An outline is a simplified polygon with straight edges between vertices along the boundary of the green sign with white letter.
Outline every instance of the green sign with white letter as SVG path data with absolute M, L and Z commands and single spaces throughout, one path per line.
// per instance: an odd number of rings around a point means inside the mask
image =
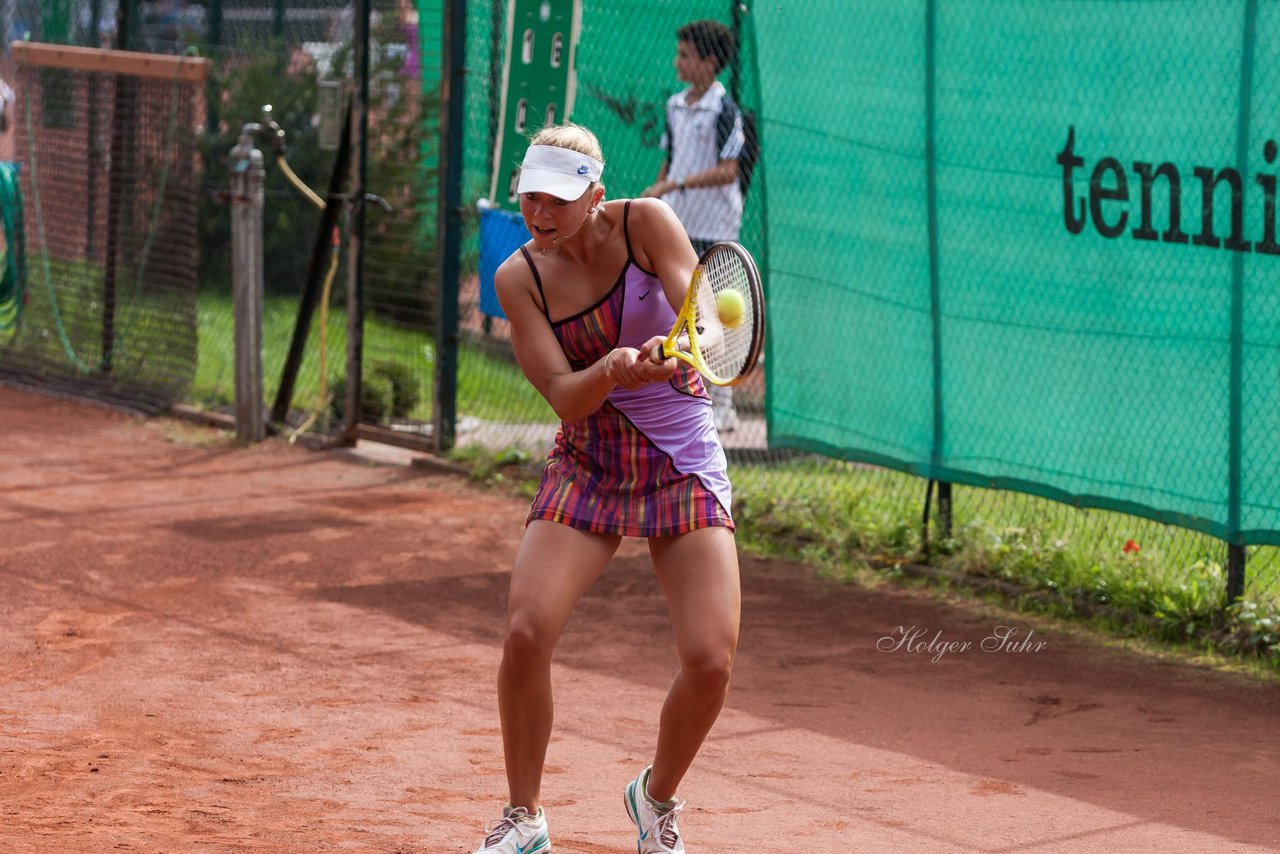
M 509 0 L 507 9 L 506 50 L 490 197 L 495 206 L 513 211 L 518 210 L 515 182 L 529 135 L 544 126 L 567 120 L 573 108 L 574 85 L 573 66 L 581 15 L 581 0 Z

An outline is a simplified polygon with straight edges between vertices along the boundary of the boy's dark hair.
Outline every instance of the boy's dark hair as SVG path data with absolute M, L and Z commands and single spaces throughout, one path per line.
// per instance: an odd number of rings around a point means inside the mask
M 713 20 L 698 20 L 685 25 L 677 31 L 677 40 L 691 43 L 702 59 L 712 57 L 716 59 L 717 73 L 735 61 L 737 53 L 737 40 L 733 32 L 721 22 Z

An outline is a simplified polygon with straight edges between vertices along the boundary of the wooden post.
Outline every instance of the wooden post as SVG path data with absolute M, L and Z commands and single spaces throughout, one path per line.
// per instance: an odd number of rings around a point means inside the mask
M 264 202 L 263 188 L 265 172 L 262 152 L 253 146 L 252 134 L 259 126 L 249 123 L 242 131 L 237 144 L 230 152 L 233 273 L 233 308 L 235 324 L 235 402 L 237 439 L 248 442 L 261 441 L 265 436 L 262 370 L 263 257 L 262 218 Z

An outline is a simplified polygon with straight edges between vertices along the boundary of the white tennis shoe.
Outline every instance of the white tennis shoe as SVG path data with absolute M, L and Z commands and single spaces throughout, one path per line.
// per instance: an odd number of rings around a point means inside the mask
M 531 816 L 525 807 L 512 808 L 508 806 L 504 808 L 502 817 L 487 829 L 486 840 L 474 854 L 543 854 L 552 850 L 544 811 L 540 806 L 536 814 Z
M 644 769 L 639 776 L 626 787 L 624 799 L 628 814 L 637 827 L 638 832 L 637 849 L 638 854 L 685 854 L 685 847 L 681 839 L 677 823 L 677 818 L 684 805 L 681 801 L 668 810 L 660 812 L 653 809 L 645 795 L 647 784 L 652 765 Z

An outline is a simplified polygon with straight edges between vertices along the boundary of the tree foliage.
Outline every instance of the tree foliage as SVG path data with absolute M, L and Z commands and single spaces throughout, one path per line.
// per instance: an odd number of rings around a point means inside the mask
M 201 287 L 230 289 L 232 253 L 231 236 L 231 208 L 225 195 L 230 185 L 230 150 L 235 146 L 246 123 L 262 122 L 264 105 L 272 105 L 271 117 L 286 131 L 286 157 L 291 170 L 314 191 L 325 193 L 335 153 L 319 149 L 315 118 L 319 77 L 309 63 L 295 63 L 287 72 L 279 53 L 256 55 L 237 64 L 225 63 L 218 69 L 218 88 L 224 93 L 219 109 L 220 125 L 215 132 L 202 134 L 200 146 L 209 191 L 202 196 L 199 215 Z M 263 235 L 265 282 L 268 293 L 297 294 L 302 288 L 321 213 L 287 179 L 277 163 L 268 132 L 253 135 L 254 145 L 263 151 L 266 166 Z

